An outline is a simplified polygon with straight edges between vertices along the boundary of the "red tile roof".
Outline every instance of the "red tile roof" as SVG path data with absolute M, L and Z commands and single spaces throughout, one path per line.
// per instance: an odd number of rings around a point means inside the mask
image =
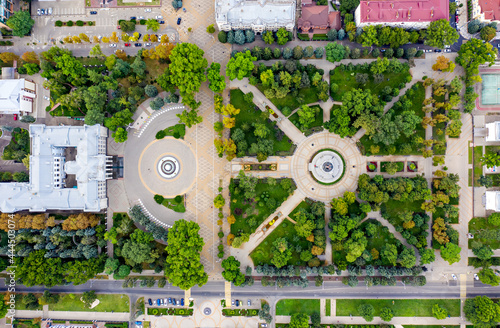
M 302 29 L 304 32 L 310 29 L 326 29 L 332 27 L 339 29 L 340 27 L 340 19 L 339 12 L 333 12 L 329 13 L 329 9 L 328 6 L 303 6 L 302 9 L 302 14 L 298 21 L 298 27 Z M 330 26 L 333 24 L 335 26 Z
M 435 21 L 441 19 L 449 19 L 449 0 L 423 0 L 419 1 L 411 0 L 400 0 L 396 1 L 382 0 L 376 0 L 374 1 L 360 1 L 360 17 L 361 23 L 377 23 L 392 22 L 396 23 L 405 22 L 426 22 Z
M 485 19 L 490 20 L 499 20 L 500 18 L 500 4 L 498 0 L 478 0 L 479 4 L 481 8 L 481 12 L 483 12 L 485 16 Z

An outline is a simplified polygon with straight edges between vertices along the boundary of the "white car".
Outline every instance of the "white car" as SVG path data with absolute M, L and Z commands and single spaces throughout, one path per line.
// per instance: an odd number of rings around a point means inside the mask
M 117 47 L 117 44 L 110 44 L 109 47 Z
M 451 49 L 444 49 L 444 52 L 449 53 L 451 52 Z
M 479 280 L 479 278 L 477 274 L 474 274 L 474 280 Z
M 47 96 L 44 96 L 45 101 L 46 100 L 50 100 L 51 99 Z
M 146 18 L 142 17 L 144 16 L 140 16 L 139 15 L 138 20 L 142 20 Z
M 151 12 L 151 8 L 147 8 L 146 10 L 145 8 L 145 12 Z
M 52 15 L 52 8 L 50 8 L 52 7 L 48 8 L 48 15 Z
M 146 48 L 147 47 L 151 46 L 151 43 L 145 43 Z
M 453 279 L 453 280 L 457 280 L 457 276 L 455 274 L 451 274 L 451 275 Z
M 37 10 L 37 15 L 41 16 L 39 15 L 41 15 L 41 10 L 39 7 Z
M 163 16 L 159 15 L 155 17 L 157 18 L 155 19 L 159 20 L 163 19 Z

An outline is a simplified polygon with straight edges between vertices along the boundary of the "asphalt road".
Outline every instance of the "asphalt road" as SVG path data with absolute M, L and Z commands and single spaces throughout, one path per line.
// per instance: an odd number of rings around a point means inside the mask
M 311 286 L 306 288 L 290 287 L 283 288 L 271 287 L 263 287 L 258 283 L 251 287 L 232 287 L 232 297 L 239 298 L 253 297 L 274 298 L 373 298 L 385 299 L 390 298 L 400 299 L 419 298 L 460 298 L 460 288 L 458 284 L 451 284 L 447 282 L 429 282 L 426 286 L 416 287 L 403 286 L 401 282 L 395 287 L 379 286 L 367 288 L 361 285 L 353 288 L 344 285 L 340 282 L 332 281 L 326 281 L 322 287 L 315 287 L 312 282 Z M 140 296 L 152 297 L 183 296 L 185 292 L 168 284 L 163 288 L 144 288 L 140 287 L 132 288 L 122 288 L 123 281 L 93 280 L 82 285 L 75 286 L 71 285 L 54 287 L 49 290 L 53 292 L 64 293 L 78 293 L 90 290 L 100 293 L 121 293 L 129 295 L 134 299 Z M 198 296 L 220 298 L 224 298 L 224 281 L 211 281 L 201 287 L 193 287 L 190 294 L 194 297 Z M 500 287 L 493 287 L 484 285 L 479 282 L 470 282 L 467 286 L 467 297 L 473 297 L 479 295 L 485 295 L 497 298 L 500 293 Z M 40 286 L 28 287 L 19 284 L 16 288 L 16 292 L 43 292 L 46 288 Z M 0 291 L 7 291 L 4 280 L 2 279 Z

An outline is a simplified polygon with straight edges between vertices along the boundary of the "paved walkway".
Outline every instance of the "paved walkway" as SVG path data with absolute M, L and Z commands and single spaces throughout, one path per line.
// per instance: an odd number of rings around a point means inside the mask
M 465 320 L 459 317 L 447 318 L 443 320 L 439 320 L 433 317 L 393 317 L 389 324 L 396 325 L 437 325 L 441 326 L 458 325 L 465 323 Z M 348 325 L 364 325 L 371 324 L 369 325 L 388 324 L 379 317 L 374 317 L 373 321 L 367 322 L 364 318 L 360 317 L 336 317 L 333 316 L 329 317 L 321 317 L 321 324 L 329 324 L 334 325 L 340 323 Z M 289 323 L 291 316 L 275 316 L 275 323 Z
M 72 320 L 90 320 L 113 321 L 129 321 L 131 315 L 127 312 L 117 312 L 113 313 L 109 312 L 87 312 L 65 311 L 58 311 L 24 310 L 16 310 L 16 318 L 39 318 L 41 317 L 45 319 L 61 320 L 65 319 Z

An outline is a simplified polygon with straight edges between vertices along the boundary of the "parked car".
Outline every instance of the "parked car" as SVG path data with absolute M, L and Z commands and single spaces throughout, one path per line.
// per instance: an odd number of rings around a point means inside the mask
M 157 306 L 160 306 L 161 304 L 161 303 L 160 299 L 157 299 L 156 302 Z
M 233 307 L 235 305 L 235 301 L 236 300 L 232 299 L 232 303 L 231 303 Z
M 132 44 L 128 43 L 123 44 L 127 47 L 132 46 L 130 45 Z
M 163 305 L 166 303 L 164 303 L 164 299 L 162 298 L 160 298 L 160 302 L 162 306 Z
M 151 8 L 147 8 L 146 7 L 145 12 L 151 12 Z
M 172 298 L 169 297 L 168 300 L 168 304 L 172 304 Z
M 163 16 L 159 15 L 155 17 L 158 21 L 159 20 L 163 19 Z
M 164 305 L 168 305 L 168 298 L 164 298 Z
M 446 53 L 450 53 L 451 51 L 451 49 L 445 49 L 444 52 Z
M 236 306 L 239 307 L 240 303 L 240 301 L 238 300 L 236 300 Z
M 183 8 L 183 12 L 186 12 L 186 8 Z
M 176 300 L 174 297 L 172 300 L 172 304 L 175 305 L 176 305 Z
M 97 11 L 90 11 L 91 16 L 92 15 L 96 15 L 97 13 Z
M 451 275 L 453 279 L 453 280 L 457 280 L 457 276 L 455 274 L 451 274 Z
M 180 16 L 177 20 L 177 25 L 180 25 L 181 23 L 181 18 Z
M 140 47 L 143 45 L 140 43 L 135 43 L 135 47 Z
M 37 13 L 40 17 L 41 13 L 41 9 L 39 7 L 37 10 Z
M 132 16 L 131 15 L 130 20 L 136 20 L 137 19 L 136 16 Z
M 48 14 L 51 15 L 52 15 L 52 11 L 53 12 L 51 7 L 49 8 L 48 9 Z
M 477 274 L 474 274 L 474 280 L 479 280 L 479 278 Z
M 163 20 L 159 21 L 159 24 L 165 24 L 165 22 L 166 21 Z
M 153 304 L 151 298 L 149 298 L 148 301 L 149 306 L 152 306 Z
M 143 20 L 146 19 L 142 16 L 139 16 L 138 18 L 139 20 Z
M 440 49 L 435 49 L 434 52 L 439 53 L 443 51 Z
M 47 96 L 44 96 L 45 101 L 46 100 L 50 100 L 51 99 Z
M 180 305 L 183 306 L 184 306 L 185 302 L 184 304 L 184 298 L 181 298 Z
M 249 306 L 251 306 L 251 301 L 252 300 L 248 299 L 247 304 Z
M 151 46 L 151 43 L 145 43 L 146 48 L 147 47 Z
M 41 15 L 45 15 L 45 13 L 44 9 L 40 9 L 41 13 Z
M 119 25 L 117 25 L 117 29 L 121 29 L 121 26 Z
M 13 114 L 13 118 L 16 122 L 18 119 L 18 114 Z
M 176 303 L 177 306 L 180 306 L 180 300 L 177 300 Z

